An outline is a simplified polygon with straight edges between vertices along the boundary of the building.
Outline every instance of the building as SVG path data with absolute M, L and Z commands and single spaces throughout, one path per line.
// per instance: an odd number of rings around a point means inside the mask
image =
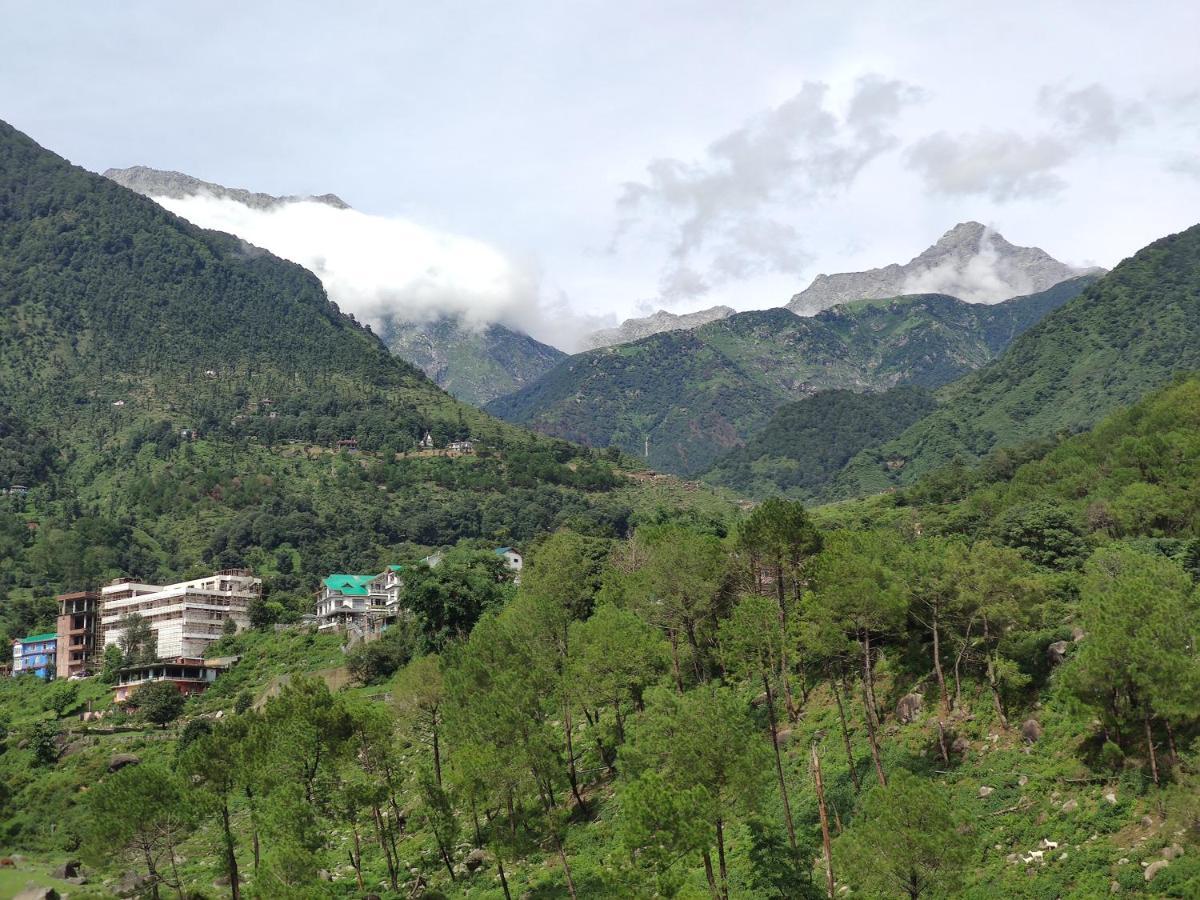
M 55 676 L 57 661 L 57 635 L 53 633 L 44 633 L 13 640 L 12 675 L 32 674 L 45 680 L 52 680 Z
M 508 569 L 515 573 L 515 579 L 519 582 L 521 572 L 523 568 L 523 556 L 513 548 L 509 547 L 501 547 L 494 550 L 495 554 L 503 558 Z
M 137 613 L 147 620 L 156 637 L 158 658 L 201 658 L 207 646 L 222 636 L 226 619 L 232 619 L 240 630 L 249 627 L 248 608 L 251 601 L 261 596 L 262 582 L 247 569 L 226 569 L 200 579 L 164 586 L 145 584 L 126 579 L 118 580 L 102 588 L 100 626 L 103 641 L 96 646 L 102 648 L 118 642 L 122 632 L 119 623 L 127 615 Z
M 114 703 L 126 703 L 141 686 L 156 681 L 170 681 L 184 697 L 205 691 L 220 674 L 228 670 L 230 663 L 226 660 L 220 661 L 186 657 L 176 657 L 150 663 L 125 667 L 118 671 L 117 682 L 113 685 Z
M 316 613 L 319 631 L 344 630 L 352 626 L 362 627 L 368 620 L 382 621 L 395 618 L 403 585 L 401 576 L 402 566 L 390 566 L 378 575 L 331 574 L 324 579 L 318 596 Z
M 419 448 L 424 449 L 434 449 L 434 442 L 430 432 L 426 431 L 418 444 Z
M 448 444 L 447 449 L 453 453 L 469 454 L 473 454 L 475 449 L 474 444 L 470 439 L 453 441 Z
M 57 654 L 56 673 L 58 678 L 85 677 L 100 667 L 97 655 L 97 642 L 100 601 L 100 593 L 92 591 L 85 591 L 59 595 L 57 599 L 59 606 L 59 614 L 57 620 Z

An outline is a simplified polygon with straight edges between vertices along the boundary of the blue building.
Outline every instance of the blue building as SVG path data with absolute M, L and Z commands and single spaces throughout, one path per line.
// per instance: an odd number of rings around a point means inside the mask
M 57 635 L 53 633 L 45 633 L 14 640 L 12 672 L 14 676 L 29 673 L 46 680 L 54 679 L 57 663 Z

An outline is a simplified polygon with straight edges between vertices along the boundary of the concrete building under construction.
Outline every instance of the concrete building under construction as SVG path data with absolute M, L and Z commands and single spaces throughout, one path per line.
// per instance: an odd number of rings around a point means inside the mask
M 96 672 L 101 667 L 97 651 L 98 643 L 99 617 L 101 594 L 93 590 L 58 595 L 59 614 L 57 618 L 57 647 L 56 670 L 58 678 L 85 677 Z

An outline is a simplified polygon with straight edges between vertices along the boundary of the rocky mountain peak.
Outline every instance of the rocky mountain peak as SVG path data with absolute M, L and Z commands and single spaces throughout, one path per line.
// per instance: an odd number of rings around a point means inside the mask
M 145 196 L 178 199 L 201 195 L 232 199 L 254 209 L 267 210 L 287 203 L 302 202 L 314 202 L 340 209 L 349 209 L 348 205 L 333 193 L 314 196 L 277 196 L 236 188 L 228 188 L 222 185 L 205 181 L 183 173 L 142 166 L 134 166 L 126 168 L 110 168 L 103 173 L 104 177 Z
M 645 317 L 627 319 L 618 327 L 599 330 L 583 337 L 583 349 L 594 349 L 634 341 L 660 333 L 695 328 L 713 321 L 726 318 L 734 314 L 735 310 L 729 306 L 719 305 L 707 309 L 685 314 L 677 314 L 661 309 Z
M 787 308 L 800 315 L 813 315 L 834 305 L 862 299 L 883 299 L 904 294 L 941 293 L 972 303 L 994 303 L 1013 297 L 1039 292 L 1078 275 L 1099 270 L 1074 268 L 1058 261 L 1040 248 L 1015 246 L 993 229 L 976 221 L 967 221 L 956 225 L 941 236 L 937 242 L 905 264 L 893 264 L 864 272 L 817 276 L 809 287 L 792 298 Z

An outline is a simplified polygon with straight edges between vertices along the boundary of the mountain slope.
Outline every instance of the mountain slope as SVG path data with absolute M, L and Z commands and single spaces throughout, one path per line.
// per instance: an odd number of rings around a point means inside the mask
M 767 422 L 776 407 L 827 389 L 882 390 L 906 383 L 936 388 L 991 360 L 1018 334 L 1079 291 L 1090 279 L 1085 277 L 1060 284 L 1046 292 L 994 305 L 967 304 L 948 296 L 930 295 L 861 302 L 831 309 L 813 317 L 799 317 L 785 309 L 741 313 L 691 330 L 658 334 L 644 340 L 569 357 L 532 385 L 486 406 L 491 413 L 546 433 L 598 447 L 614 445 L 630 453 L 644 454 L 653 468 L 683 474 L 703 473 L 723 453 L 743 442 Z
M 379 329 L 381 339 L 394 354 L 418 367 L 446 391 L 463 401 L 480 406 L 496 398 L 515 391 L 534 381 L 567 357 L 566 353 L 498 323 L 473 328 L 448 315 L 431 322 L 406 322 L 388 318 Z
M 498 323 L 474 328 L 455 316 L 448 315 L 431 321 L 424 317 L 408 321 L 394 313 L 381 315 L 378 327 L 388 348 L 401 358 L 421 368 L 437 384 L 464 401 L 478 405 L 533 381 L 566 354 Z M 279 210 L 300 203 L 317 203 L 343 211 L 351 208 L 333 194 L 310 197 L 280 197 L 231 188 L 175 172 L 139 166 L 123 169 L 108 169 L 104 176 L 153 200 L 182 200 L 198 196 L 227 201 L 258 212 Z M 240 228 L 243 218 L 228 211 L 237 207 L 226 206 L 219 221 L 232 223 L 221 227 Z M 338 279 L 318 267 L 319 277 L 332 278 L 330 290 L 334 290 Z M 198 208 L 188 207 L 188 215 Z
M 1200 225 L 1150 244 L 1022 336 L 994 363 L 943 390 L 941 408 L 893 441 L 858 455 L 840 479 L 839 492 L 846 495 L 882 489 L 894 483 L 906 483 L 956 457 L 978 458 L 997 448 L 1088 426 L 1113 409 L 1136 400 L 1177 373 L 1200 368 Z
M 619 327 L 599 330 L 586 335 L 583 342 L 585 349 L 596 349 L 617 344 L 631 342 L 663 332 L 690 329 L 733 315 L 735 311 L 729 306 L 715 306 L 709 309 L 683 314 L 674 314 L 664 310 L 659 310 L 649 316 L 624 320 Z
M 762 497 L 781 495 L 809 500 L 820 498 L 848 461 L 862 449 L 890 440 L 937 407 L 931 392 L 917 386 L 904 386 L 877 393 L 857 393 L 843 390 L 823 392 L 779 407 L 764 428 L 752 436 L 746 443 L 721 457 L 703 479 L 710 483 L 731 488 L 743 496 Z
M 994 303 L 1014 296 L 1039 292 L 1085 272 L 1060 263 L 1041 249 L 1015 246 L 979 222 L 965 222 L 948 231 L 932 246 L 904 265 L 896 264 L 863 272 L 818 276 L 808 288 L 794 296 L 786 307 L 800 315 L 812 315 L 837 304 L 862 299 L 877 299 L 917 293 L 943 293 L 974 303 Z

